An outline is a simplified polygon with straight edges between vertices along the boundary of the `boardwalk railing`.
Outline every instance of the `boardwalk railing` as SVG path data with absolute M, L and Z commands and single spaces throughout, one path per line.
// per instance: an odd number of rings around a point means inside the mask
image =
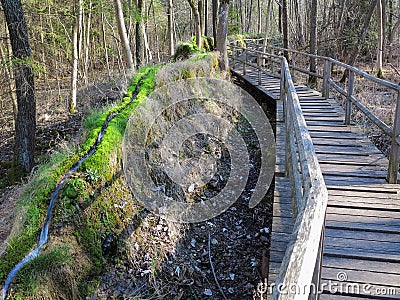
M 286 148 L 286 173 L 290 180 L 292 197 L 294 222 L 294 230 L 282 263 L 278 278 L 274 284 L 272 299 L 317 299 L 318 295 L 326 211 L 328 198 L 328 194 L 312 141 L 303 115 L 287 61 L 285 57 L 266 53 L 253 49 L 231 45 L 231 55 L 232 65 L 235 69 L 238 63 L 243 64 L 243 71 L 245 75 L 247 66 L 251 66 L 258 70 L 258 81 L 261 85 L 262 72 L 281 78 L 281 98 L 284 102 L 287 131 Z M 261 66 L 263 60 L 273 68 L 270 72 Z M 276 74 L 273 66 L 280 62 L 280 72 Z M 300 289 L 301 293 L 293 293 L 293 287 Z M 257 64 L 251 61 L 248 57 L 257 58 Z
M 292 78 L 295 78 L 297 71 L 323 80 L 321 95 L 327 99 L 330 95 L 330 91 L 332 88 L 345 97 L 346 99 L 344 125 L 350 125 L 353 106 L 357 109 L 364 115 L 374 124 L 387 136 L 391 139 L 391 149 L 390 147 L 387 181 L 392 184 L 398 183 L 398 179 L 400 160 L 400 86 L 388 81 L 377 78 L 352 66 L 346 64 L 331 58 L 273 46 L 266 46 L 260 40 L 246 41 L 251 49 L 265 49 L 269 52 L 278 54 L 287 51 L 291 56 L 291 70 Z M 392 90 L 397 94 L 397 100 L 393 123 L 393 127 L 388 125 L 372 113 L 367 107 L 354 97 L 354 93 L 355 75 L 375 83 Z M 297 55 L 309 58 L 313 58 L 323 62 L 323 74 L 316 72 L 311 72 L 296 65 L 296 57 Z M 342 87 L 331 78 L 332 71 L 335 66 L 343 68 L 347 75 L 347 89 Z

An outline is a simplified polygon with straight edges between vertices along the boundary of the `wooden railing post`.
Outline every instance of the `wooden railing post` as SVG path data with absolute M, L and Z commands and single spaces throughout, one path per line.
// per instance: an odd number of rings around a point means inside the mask
M 323 79 L 322 96 L 326 99 L 328 99 L 330 96 L 330 81 L 332 69 L 332 62 L 328 60 L 325 60 L 324 67 L 323 75 Z
M 319 298 L 319 293 L 322 269 L 323 251 L 324 246 L 325 228 L 325 221 L 323 226 L 321 236 L 317 258 L 315 266 L 314 273 L 312 281 L 312 286 L 310 287 L 310 291 L 309 300 L 318 300 Z
M 262 79 L 261 75 L 262 75 L 261 69 L 262 61 L 261 55 L 258 51 L 257 55 L 257 59 L 258 71 L 258 85 L 262 86 L 261 85 L 262 81 L 261 79 Z
M 346 105 L 345 118 L 345 125 L 350 125 L 351 121 L 352 107 L 352 102 L 351 98 L 353 93 L 354 87 L 354 72 L 350 70 L 349 72 L 348 83 L 348 88 Z
M 248 61 L 247 50 L 247 45 L 246 43 L 246 48 L 244 50 L 244 56 L 243 71 L 243 75 L 246 75 L 246 70 Z
M 296 68 L 295 56 L 293 53 L 291 57 L 292 59 L 292 79 L 294 83 L 295 81 L 295 66 Z
M 394 124 L 393 128 L 392 141 L 390 152 L 389 160 L 388 175 L 387 181 L 391 184 L 396 184 L 398 179 L 399 166 L 400 162 L 400 147 L 398 138 L 400 134 L 400 91 L 398 91 L 397 101 L 396 108 Z

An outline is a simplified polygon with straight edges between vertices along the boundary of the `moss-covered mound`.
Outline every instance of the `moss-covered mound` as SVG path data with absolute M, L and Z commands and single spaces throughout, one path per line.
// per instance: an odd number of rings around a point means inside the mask
M 94 143 L 106 119 L 115 112 L 120 112 L 110 123 L 96 152 L 82 164 L 78 170 L 68 179 L 56 202 L 53 220 L 51 224 L 49 241 L 38 258 L 26 265 L 15 278 L 8 299 L 82 299 L 91 294 L 98 286 L 106 265 L 117 261 L 124 256 L 124 238 L 138 226 L 143 215 L 147 214 L 143 207 L 133 198 L 123 176 L 121 145 L 128 119 L 134 110 L 155 88 L 179 79 L 217 75 L 218 71 L 216 55 L 203 54 L 190 60 L 166 66 L 160 70 L 160 67 L 147 68 L 136 74 L 126 95 L 117 106 L 106 108 L 90 115 L 84 122 L 85 139 L 79 148 L 60 151 L 51 158 L 48 163 L 37 170 L 18 202 L 18 209 L 20 216 L 15 229 L 16 234 L 9 240 L 6 251 L 0 258 L 0 282 L 3 283 L 8 273 L 36 244 L 46 213 L 51 194 L 62 177 L 77 161 L 87 153 Z M 135 101 L 131 103 L 132 94 L 140 81 L 140 85 Z

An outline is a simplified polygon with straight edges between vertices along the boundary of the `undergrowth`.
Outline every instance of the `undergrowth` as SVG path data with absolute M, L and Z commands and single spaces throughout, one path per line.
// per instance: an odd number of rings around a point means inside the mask
M 143 208 L 135 202 L 122 174 L 121 145 L 129 117 L 135 109 L 155 88 L 180 79 L 209 76 L 218 77 L 218 62 L 216 54 L 207 54 L 203 53 L 185 62 L 166 66 L 162 69 L 155 67 L 143 69 L 135 76 L 127 93 L 118 106 L 105 108 L 90 115 L 83 121 L 83 128 L 86 133 L 84 141 L 79 148 L 62 151 L 50 159 L 48 163 L 39 168 L 27 186 L 23 195 L 18 201 L 18 211 L 24 212 L 18 233 L 10 239 L 5 253 L 0 259 L 0 282 L 3 282 L 11 268 L 18 262 L 36 245 L 41 227 L 44 219 L 51 194 L 62 177 L 76 162 L 88 152 L 95 141 L 106 119 L 115 112 L 120 112 L 110 123 L 96 152 L 84 162 L 65 184 L 55 206 L 54 216 L 50 229 L 50 240 L 40 256 L 24 267 L 14 280 L 9 299 L 52 299 L 58 293 L 67 299 L 80 299 L 92 294 L 99 284 L 101 275 L 107 263 L 121 258 L 116 249 L 121 248 L 122 238 L 128 227 L 139 226 Z M 135 102 L 129 102 L 140 80 L 140 86 Z M 62 286 L 56 282 L 63 282 Z

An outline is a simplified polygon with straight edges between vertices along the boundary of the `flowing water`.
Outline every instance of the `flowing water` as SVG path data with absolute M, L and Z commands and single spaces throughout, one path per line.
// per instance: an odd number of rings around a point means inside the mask
M 138 83 L 129 103 L 118 111 L 112 114 L 108 117 L 103 125 L 101 130 L 96 140 L 86 155 L 85 155 L 74 165 L 69 169 L 55 189 L 51 196 L 50 204 L 49 204 L 45 221 L 41 231 L 39 240 L 37 246 L 18 263 L 9 273 L 2 290 L 2 300 L 6 300 L 11 282 L 20 270 L 24 266 L 35 258 L 39 256 L 41 247 L 46 244 L 48 240 L 48 236 L 49 226 L 52 218 L 53 210 L 54 205 L 59 194 L 63 186 L 70 176 L 75 172 L 76 172 L 83 162 L 93 155 L 96 151 L 98 146 L 101 142 L 104 135 L 108 127 L 110 121 L 114 118 L 125 108 L 132 103 L 136 98 L 138 94 L 141 80 Z

